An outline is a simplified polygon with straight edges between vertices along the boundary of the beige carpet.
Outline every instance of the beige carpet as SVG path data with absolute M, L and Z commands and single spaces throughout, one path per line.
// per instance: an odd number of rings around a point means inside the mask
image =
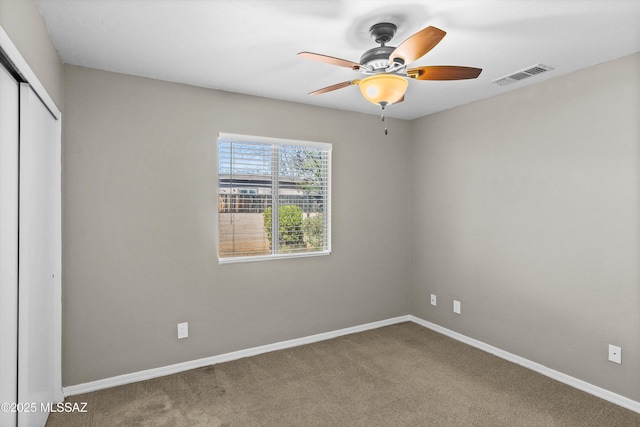
M 87 414 L 52 413 L 46 426 L 394 426 L 640 426 L 640 414 L 622 408 L 412 323 L 403 323 L 331 340 L 206 367 L 160 378 L 67 398 L 69 402 L 87 402 Z

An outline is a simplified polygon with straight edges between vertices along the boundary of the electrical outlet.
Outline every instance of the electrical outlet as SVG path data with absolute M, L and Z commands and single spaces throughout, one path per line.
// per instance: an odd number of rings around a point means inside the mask
M 430 296 L 430 302 L 432 306 L 436 306 L 437 304 L 437 300 L 436 295 L 432 294 Z
M 457 300 L 454 300 L 453 303 L 453 312 L 457 314 L 461 314 L 461 302 Z
M 615 363 L 621 364 L 621 347 L 620 347 L 613 345 L 609 345 L 609 353 L 608 360 Z
M 185 323 L 180 323 L 177 325 L 178 335 L 178 339 L 188 338 L 188 322 L 183 322 Z

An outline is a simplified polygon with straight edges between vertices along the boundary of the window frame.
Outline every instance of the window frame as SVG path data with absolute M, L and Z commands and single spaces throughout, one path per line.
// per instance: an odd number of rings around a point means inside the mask
M 216 170 L 216 198 L 220 193 L 220 161 L 219 157 L 220 141 L 240 142 L 286 146 L 320 148 L 327 151 L 326 166 L 325 204 L 323 214 L 326 237 L 326 249 L 315 251 L 291 253 L 279 253 L 273 251 L 269 254 L 263 255 L 236 256 L 220 257 L 220 213 L 217 207 L 215 211 L 216 233 L 216 249 L 219 264 L 225 264 L 260 261 L 267 261 L 279 259 L 304 258 L 330 255 L 332 251 L 331 242 L 331 230 L 332 158 L 332 143 L 307 141 L 229 133 L 219 131 L 216 141 Z M 277 205 L 272 201 L 272 209 Z

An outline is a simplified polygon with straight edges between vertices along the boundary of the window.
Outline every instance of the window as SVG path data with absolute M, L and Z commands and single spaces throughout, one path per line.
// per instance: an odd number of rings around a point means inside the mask
M 221 263 L 301 256 L 325 255 L 330 253 L 330 176 L 331 144 L 324 143 L 296 141 L 221 133 L 218 138 L 218 257 Z

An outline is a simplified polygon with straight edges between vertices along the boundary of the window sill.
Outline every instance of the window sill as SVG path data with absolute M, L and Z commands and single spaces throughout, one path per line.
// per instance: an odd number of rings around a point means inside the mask
M 300 253 L 290 254 L 281 254 L 261 256 L 232 257 L 228 258 L 217 258 L 220 265 L 224 264 L 241 263 L 248 262 L 267 261 L 283 259 L 299 258 L 312 257 L 322 256 L 326 256 L 331 254 L 331 252 L 327 250 L 328 251 L 320 251 Z

